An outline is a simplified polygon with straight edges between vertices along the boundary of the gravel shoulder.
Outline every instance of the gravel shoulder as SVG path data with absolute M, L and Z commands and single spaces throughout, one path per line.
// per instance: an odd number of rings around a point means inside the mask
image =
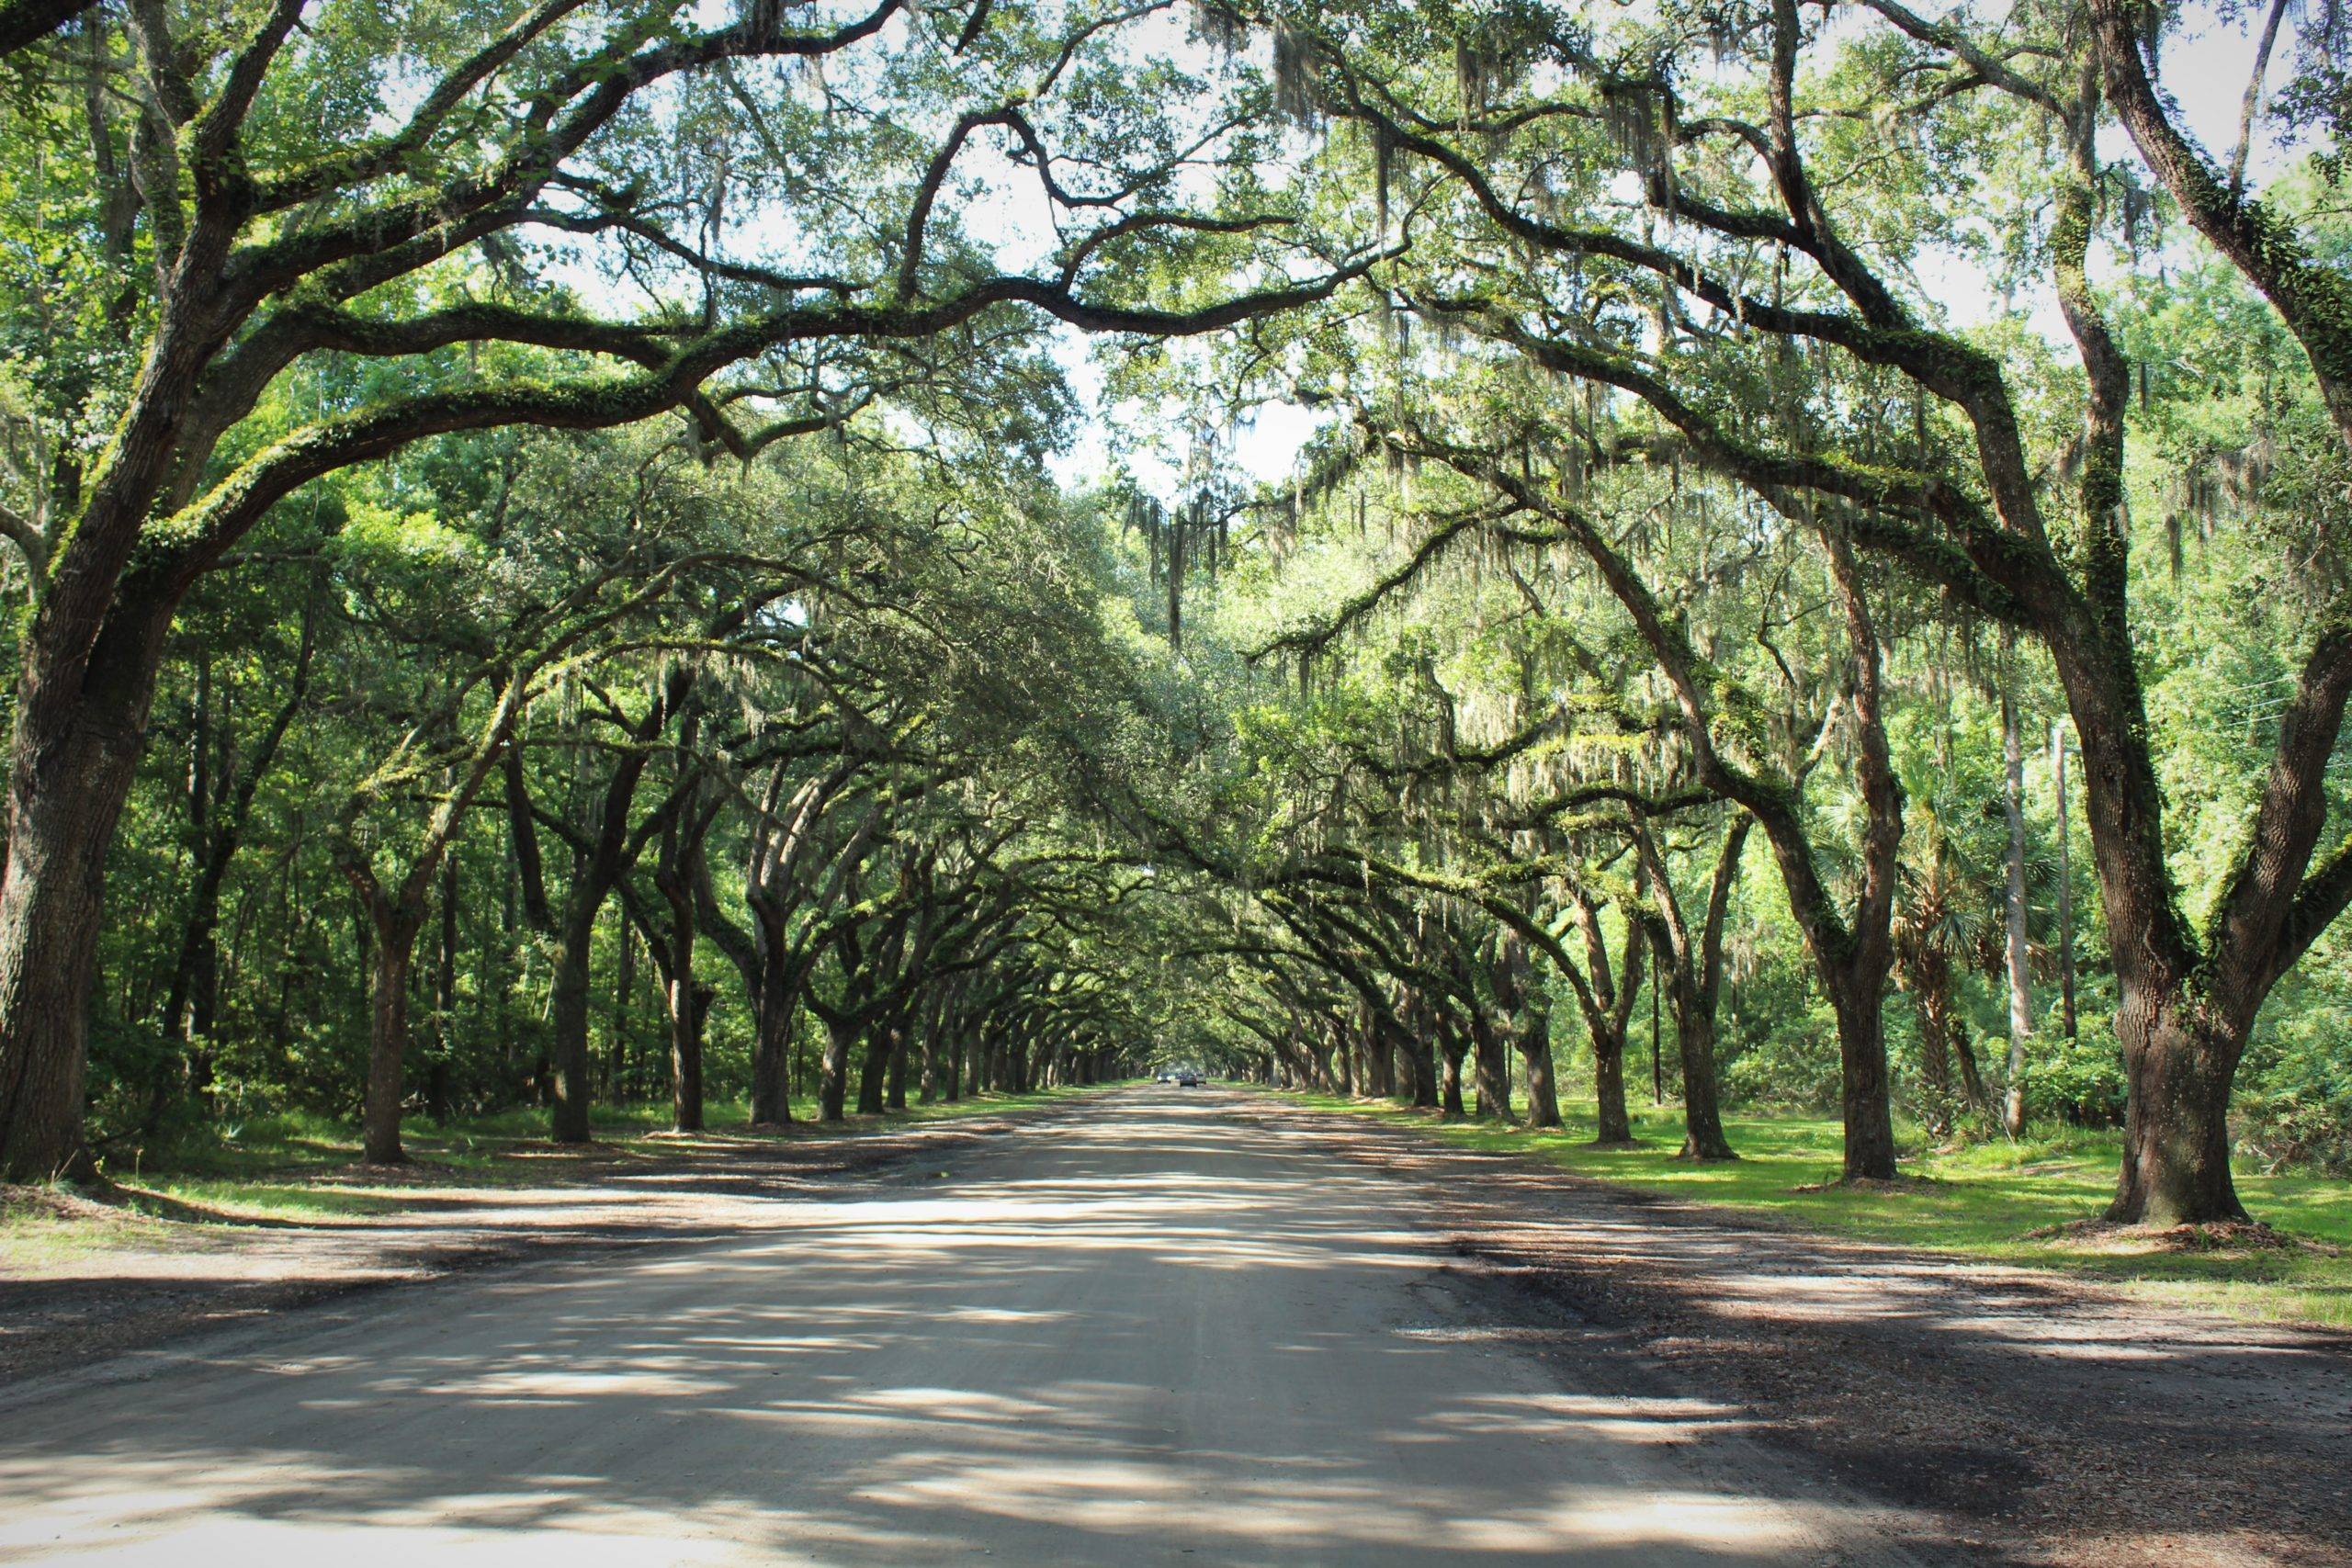
M 1754 1224 L 1723 1211 L 1612 1188 L 1525 1158 L 1452 1147 L 1415 1130 L 1263 1100 L 1250 1113 L 1261 1123 L 1423 1183 L 1463 1271 L 1523 1301 L 1563 1328 L 1555 1351 L 1580 1362 L 1669 1369 L 1695 1392 L 1734 1407 L 1751 1437 L 1816 1458 L 1871 1498 L 1940 1518 L 1948 1539 L 2001 1562 L 2104 1564 L 2352 1564 L 2352 1337 L 2167 1309 L 2062 1277 Z

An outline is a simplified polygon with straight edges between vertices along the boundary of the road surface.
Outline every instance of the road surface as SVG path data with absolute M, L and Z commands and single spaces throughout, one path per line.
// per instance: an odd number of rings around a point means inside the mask
M 1739 1564 L 1901 1562 L 1861 1507 L 1791 1461 L 1727 1436 L 1738 1414 L 1576 1359 L 1447 1269 L 1442 1237 L 1415 1226 L 1423 1196 L 1404 1179 L 1336 1159 L 1257 1123 L 1238 1093 L 1167 1089 L 1122 1092 L 955 1156 L 955 1169 L 907 1168 L 791 1205 L 781 1224 L 741 1238 L 546 1262 L 376 1292 L 0 1397 L 0 1561 L 263 1564 L 678 1563 Z

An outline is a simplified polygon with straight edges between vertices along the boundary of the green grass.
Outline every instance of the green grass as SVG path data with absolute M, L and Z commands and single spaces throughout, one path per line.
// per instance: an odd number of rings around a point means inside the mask
M 401 1213 L 437 1188 L 526 1186 L 565 1181 L 679 1156 L 785 1142 L 854 1137 L 931 1122 L 1051 1102 L 1086 1090 L 1049 1089 L 1025 1095 L 986 1095 L 826 1124 L 817 1122 L 815 1102 L 794 1102 L 795 1125 L 786 1133 L 751 1132 L 747 1100 L 709 1103 L 703 1134 L 673 1134 L 666 1104 L 599 1109 L 591 1118 L 595 1143 L 582 1148 L 546 1142 L 546 1112 L 528 1109 L 441 1122 L 412 1118 L 402 1131 L 411 1168 L 351 1180 L 361 1145 L 356 1125 L 303 1114 L 279 1114 L 210 1127 L 162 1146 L 117 1148 L 105 1163 L 106 1175 L 124 1187 L 131 1212 L 176 1218 L 248 1219 L 292 1224 Z M 0 1211 L 0 1258 L 15 1258 L 20 1247 L 75 1244 L 63 1235 L 85 1222 L 62 1222 L 22 1204 Z M 103 1250 L 110 1239 L 94 1230 L 85 1244 Z
M 2118 1236 L 2038 1236 L 2031 1234 L 2098 1215 L 2111 1195 L 2120 1150 L 2116 1134 L 2065 1131 L 1942 1150 L 1927 1149 L 1915 1132 L 1904 1139 L 1905 1182 L 1893 1189 L 1860 1190 L 1832 1186 L 1840 1172 L 1841 1129 L 1832 1119 L 1788 1114 L 1727 1118 L 1728 1137 L 1742 1157 L 1730 1164 L 1693 1165 L 1674 1159 L 1682 1137 L 1679 1109 L 1645 1110 L 1635 1116 L 1636 1149 L 1594 1149 L 1591 1117 L 1571 1113 L 1569 1127 L 1548 1133 L 1474 1122 L 1442 1122 L 1430 1113 L 1383 1103 L 1300 1093 L 1289 1097 L 1320 1108 L 1409 1123 L 1460 1146 L 1529 1154 L 1576 1174 L 1641 1190 L 1713 1204 L 1819 1232 L 1945 1251 L 1970 1258 L 2049 1269 L 2118 1286 L 2138 1295 L 2245 1316 L 2352 1327 L 2352 1181 L 2240 1172 L 2240 1193 L 2253 1215 L 2312 1247 L 2179 1249 Z
M 113 1251 L 153 1243 L 158 1226 L 136 1214 L 76 1203 L 69 1208 L 57 1202 L 55 1194 L 20 1188 L 0 1190 L 0 1276 L 39 1277 L 69 1271 L 74 1266 Z

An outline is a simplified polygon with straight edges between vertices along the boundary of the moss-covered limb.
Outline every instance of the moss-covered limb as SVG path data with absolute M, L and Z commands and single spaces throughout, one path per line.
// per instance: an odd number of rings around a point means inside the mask
M 2130 367 L 2114 338 L 2088 279 L 2086 262 L 2098 172 L 2091 139 L 2095 123 L 2088 105 L 2069 124 L 2069 170 L 2059 183 L 2051 242 L 2052 278 L 2058 301 L 2086 373 L 2087 394 L 2079 491 L 2083 534 L 2083 581 L 2088 603 L 2110 637 L 2128 637 L 2128 536 L 2124 507 L 2125 410 L 2129 396 Z
M 1407 949 L 1410 939 L 1400 932 L 1387 935 L 1375 928 L 1382 923 L 1396 926 L 1411 916 L 1390 902 L 1384 905 L 1378 890 L 1367 895 L 1359 889 L 1359 904 L 1380 916 L 1380 920 L 1360 919 L 1331 902 L 1318 902 L 1311 911 L 1312 919 L 1329 931 L 1336 932 L 1371 958 L 1382 971 L 1400 981 L 1433 989 L 1458 1005 L 1475 1005 L 1476 998 L 1464 994 L 1456 976 L 1443 967 L 1427 963 Z M 1264 898 L 1270 907 L 1290 902 L 1288 894 L 1270 888 Z
M 2050 592 L 2072 594 L 2063 577 L 2049 570 L 2052 562 L 2047 551 L 2024 543 L 2001 529 L 1971 533 L 1967 547 L 1882 509 L 1859 506 L 1837 510 L 1837 525 L 1861 548 L 1894 560 L 1968 609 L 1996 622 L 2020 626 L 2034 625 L 2039 610 L 2008 585 L 2016 581 L 2032 582 Z
M 298 280 L 336 265 L 415 253 L 409 268 L 431 258 L 443 236 L 505 228 L 525 220 L 541 189 L 555 179 L 562 164 L 608 124 L 637 93 L 679 73 L 740 58 L 823 55 L 837 52 L 878 33 L 902 1 L 884 0 L 873 11 L 822 33 L 791 34 L 760 24 L 756 7 L 732 27 L 680 38 L 673 25 L 673 6 L 655 6 L 531 96 L 496 164 L 481 174 L 441 183 L 415 196 L 356 205 L 350 212 L 243 243 L 222 267 L 223 310 L 240 315 Z M 354 193 L 394 169 L 429 136 L 403 142 L 395 132 L 396 147 L 379 145 L 329 158 L 281 181 L 260 180 L 238 216 L 264 216 L 342 192 Z
M 587 4 L 589 0 L 544 0 L 469 56 L 452 65 L 417 104 L 398 130 L 276 175 L 254 192 L 254 209 L 260 213 L 281 211 L 388 173 L 422 147 L 478 89 L 529 46 Z
M 191 581 L 278 500 L 313 479 L 390 454 L 430 435 L 519 424 L 573 429 L 603 428 L 640 420 L 688 401 L 706 379 L 726 367 L 786 343 L 815 337 L 913 338 L 937 335 L 1000 303 L 1026 303 L 1087 331 L 1193 335 L 1324 299 L 1374 264 L 1365 256 L 1305 284 L 1240 294 L 1190 311 L 1089 301 L 1054 284 L 1023 276 L 981 280 L 953 299 L 913 307 L 837 305 L 786 308 L 710 332 L 675 348 L 645 374 L 630 378 L 460 389 L 397 400 L 300 431 L 258 454 L 141 542 L 147 551 L 176 558 Z M 323 321 L 385 347 L 475 329 L 542 333 L 550 340 L 647 357 L 648 331 L 541 318 L 499 307 L 464 307 L 413 338 L 394 326 L 377 338 L 346 317 L 328 316 Z
M 1367 880 L 1442 895 L 1485 911 L 1542 949 L 1581 992 L 1585 992 L 1586 979 L 1555 933 L 1504 892 L 1478 878 L 1407 866 L 1376 855 L 1336 856 L 1324 863 L 1295 869 L 1296 877 L 1335 888 L 1361 892 Z M 1516 867 L 1514 880 L 1524 880 L 1531 868 Z
M 1313 958 L 1351 989 L 1370 1015 L 1400 1035 L 1406 1029 L 1377 976 L 1325 935 L 1323 926 L 1312 911 L 1301 911 L 1286 900 L 1276 898 L 1263 904 Z
M 89 8 L 96 0 L 0 0 L 0 58 L 44 39 Z
M 1413 132 L 1376 107 L 1364 105 L 1354 113 L 1407 150 L 1459 178 L 1491 220 L 1510 236 L 1555 255 L 1609 258 L 1653 273 L 1720 312 L 1760 332 L 1832 344 L 1868 363 L 1901 369 L 1939 396 L 1957 401 L 1970 400 L 1982 387 L 1990 361 L 1962 339 L 1921 328 L 1895 309 L 1883 288 L 1853 284 L 1878 313 L 1865 316 L 1793 307 L 1739 289 L 1678 253 L 1606 230 L 1564 227 L 1525 212 L 1500 193 L 1475 161 L 1439 137 Z M 1842 248 L 1776 216 L 1736 213 L 1678 190 L 1672 203 L 1678 217 L 1731 238 L 1781 243 L 1811 253 L 1818 245 L 1835 259 Z M 1849 258 L 1844 269 L 1856 272 L 1860 264 Z
M 1526 212 L 1501 193 L 1475 160 L 1438 135 L 1418 132 L 1360 96 L 1347 109 L 1401 149 L 1446 171 L 1462 183 L 1491 221 L 1511 237 L 1555 255 L 1611 259 L 1651 272 L 1724 315 L 1761 333 L 1827 343 L 1866 363 L 1899 370 L 1932 393 L 1965 409 L 1973 420 L 2015 423 L 2000 393 L 1999 366 L 1992 357 L 1958 336 L 1920 327 L 1863 263 L 1820 221 L 1808 225 L 1770 214 L 1733 211 L 1678 187 L 1659 195 L 1679 220 L 1729 238 L 1788 245 L 1812 256 L 1859 307 L 1860 314 L 1802 309 L 1739 289 L 1676 252 L 1604 229 L 1568 228 Z M 1770 143 L 1759 135 L 1759 152 Z
M 2046 86 L 2017 70 L 2011 62 L 2022 55 L 2058 52 L 2057 46 L 2039 39 L 2012 45 L 2001 53 L 1984 46 L 1949 20 L 1929 20 L 1894 0 L 1861 0 L 1863 4 L 1915 39 L 1951 53 L 1981 81 L 2064 120 L 2071 118 L 2071 107 Z
M 243 160 L 240 134 L 247 116 L 266 78 L 269 68 L 299 24 L 306 0 L 273 0 L 232 53 L 210 97 L 187 125 L 186 135 L 190 168 L 200 201 L 243 206 L 252 186 Z
M 1630 617 L 1678 698 L 1700 784 L 1747 809 L 1763 829 L 1783 877 L 1792 912 L 1828 986 L 1844 986 L 1859 952 L 1854 931 L 1821 873 L 1803 816 L 1800 790 L 1792 781 L 1765 777 L 1729 760 L 1715 744 L 1717 712 L 1700 659 L 1681 625 L 1667 615 L 1646 581 L 1589 517 L 1476 453 L 1422 439 L 1424 455 L 1492 485 L 1521 505 L 1556 523 L 1594 567 Z M 1860 954 L 1875 954 L 1872 945 Z
M 1914 326 L 1909 314 L 1883 282 L 1840 238 L 1813 188 L 1796 131 L 1795 77 L 1802 30 L 1796 0 L 1770 0 L 1770 21 L 1771 45 L 1767 85 L 1769 168 L 1792 225 L 1803 237 L 1803 247 L 1873 328 L 1902 331 Z
M 2140 40 L 2144 0 L 2092 0 L 2090 10 L 2108 97 L 2147 163 L 2190 221 L 2276 308 L 2306 353 L 2338 434 L 2352 446 L 2352 282 L 2310 250 L 2289 220 L 2267 203 L 2233 190 L 2173 119 L 2167 106 L 2150 77 Z
M 1314 624 L 1280 635 L 1246 652 L 1245 660 L 1252 664 L 1283 655 L 1315 655 L 1322 652 L 1387 602 L 1408 590 L 1457 543 L 1519 512 L 1516 506 L 1473 508 L 1440 521 L 1403 560 Z
M 1902 840 L 1905 795 L 1892 761 L 1883 704 L 1883 655 L 1878 634 L 1847 542 L 1832 529 L 1819 531 L 1847 624 L 1853 672 L 1849 700 L 1853 716 L 1854 750 L 1853 770 L 1864 808 L 1860 874 L 1846 915 L 1845 976 L 1838 977 L 1849 990 L 1874 995 L 1883 990 L 1894 958 L 1891 926 L 1898 883 L 1897 859 Z M 1827 987 L 1837 996 L 1838 984 Z
M 1936 516 L 1965 533 L 1971 526 L 1990 527 L 1972 498 L 1935 475 L 1883 463 L 1862 463 L 1838 454 L 1781 451 L 1743 441 L 1635 358 L 1583 343 L 1539 334 L 1514 318 L 1495 318 L 1476 300 L 1429 301 L 1426 308 L 1519 351 L 1536 366 L 1555 374 L 1597 381 L 1634 395 L 1684 438 L 1693 457 L 1750 485 L 1815 491 L 1859 503 Z
M 563 178 L 554 182 L 592 190 L 601 204 L 594 211 L 570 213 L 537 205 L 523 209 L 518 225 L 583 236 L 617 232 L 639 240 L 690 267 L 697 276 L 750 285 L 784 293 L 821 292 L 839 297 L 854 296 L 870 286 L 868 281 L 829 275 L 791 272 L 718 256 L 680 240 L 646 218 L 628 209 L 626 194 L 591 186 L 588 182 Z
M 2352 833 L 2346 833 L 2313 864 L 2304 880 L 2282 926 L 2274 954 L 2274 964 L 2281 974 L 2300 960 L 2323 932 L 2352 906 Z
M 2285 711 L 2268 776 L 2223 897 L 2218 902 L 2205 944 L 2227 996 L 2242 997 L 2249 1017 L 2275 982 L 2352 897 L 2352 877 L 2339 848 L 2334 863 L 2311 868 L 2331 810 L 2325 777 L 2352 694 L 2352 626 L 2339 623 L 2324 629 L 2306 657 Z

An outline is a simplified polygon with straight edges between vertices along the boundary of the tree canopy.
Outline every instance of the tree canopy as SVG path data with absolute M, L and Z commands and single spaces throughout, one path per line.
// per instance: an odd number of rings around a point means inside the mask
M 2352 687 L 2352 360 L 2343 276 L 2340 27 L 2109 1 L 1915 12 L 1889 0 L 1455 5 L 673 0 L 6 1 L 0 21 L 0 523 L 15 627 L 0 926 L 0 1170 L 16 1179 L 88 1170 L 121 1138 L 294 1106 L 360 1119 L 369 1159 L 401 1159 L 403 1119 L 538 1105 L 559 1142 L 590 1140 L 594 1107 L 661 1099 L 688 1129 L 721 1097 L 763 1125 L 1176 1063 L 1553 1126 L 1573 1093 L 1623 1142 L 1631 1075 L 1679 1100 L 1690 1159 L 1736 1158 L 1727 1106 L 1834 1105 L 1849 1179 L 1894 1178 L 1905 1136 L 1991 1136 L 2040 1118 L 2123 1126 L 2117 1222 L 2238 1220 L 2232 1159 L 2352 1163 L 2351 774 L 2341 724 Z M 2244 45 L 2254 78 L 2229 125 L 2176 99 L 2164 68 L 2192 25 Z

